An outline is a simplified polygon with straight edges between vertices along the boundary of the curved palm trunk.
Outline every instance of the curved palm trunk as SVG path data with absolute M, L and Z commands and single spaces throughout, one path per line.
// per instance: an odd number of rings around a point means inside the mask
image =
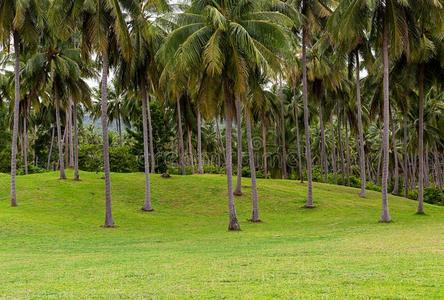
M 339 148 L 340 156 L 339 154 L 341 165 L 341 169 L 342 185 L 345 185 L 345 171 L 346 173 L 345 166 L 345 161 L 343 148 L 342 133 L 342 116 L 340 115 L 340 111 L 338 107 L 337 111 L 338 109 L 338 138 Z
M 20 58 L 19 39 L 19 35 L 15 30 L 13 33 L 14 44 L 15 58 L 14 72 L 15 88 L 14 104 L 13 119 L 13 128 L 11 152 L 11 183 L 10 187 L 11 199 L 11 206 L 17 206 L 16 187 L 17 156 L 17 145 L 19 125 L 19 116 L 20 94 Z
M 327 158 L 325 140 L 325 135 L 324 122 L 323 118 L 324 116 L 323 109 L 324 103 L 323 98 L 322 96 L 320 100 L 319 115 L 320 126 L 321 140 L 321 161 L 323 173 L 323 182 L 327 182 L 328 171 Z
M 51 141 L 49 152 L 48 155 L 47 166 L 47 170 L 51 170 L 50 169 L 51 160 L 53 147 L 55 136 L 55 129 L 51 124 L 52 128 Z
M 380 222 L 390 222 L 391 218 L 389 213 L 388 200 L 387 190 L 388 186 L 388 182 L 389 150 L 389 109 L 390 105 L 389 100 L 389 67 L 388 44 L 388 27 L 387 20 L 384 20 L 383 37 L 383 64 L 384 68 L 383 85 L 383 121 L 384 123 L 382 145 L 383 154 L 382 169 L 382 210 L 381 215 Z
M 336 145 L 336 139 L 335 128 L 332 120 L 332 137 L 333 135 L 332 144 L 333 147 L 332 152 L 332 165 L 334 176 L 334 182 L 337 183 L 337 164 Z
M 74 166 L 74 180 L 78 181 L 79 179 L 80 181 L 79 168 L 79 149 L 78 132 L 77 111 L 77 107 L 75 103 L 73 103 L 73 136 Z
M 251 222 L 260 222 L 258 202 L 257 186 L 256 177 L 256 170 L 254 158 L 254 152 L 252 138 L 251 122 L 251 118 L 249 109 L 245 109 L 246 119 L 247 142 L 249 158 L 249 162 L 251 177 L 252 202 L 252 211 Z
M 63 149 L 63 145 L 61 128 L 60 111 L 60 106 L 57 94 L 56 97 L 55 102 L 56 116 L 57 136 L 58 145 L 59 165 L 60 179 L 64 180 L 65 179 L 66 179 L 65 169 L 65 165 Z
M 114 222 L 112 214 L 111 184 L 110 179 L 109 147 L 108 126 L 108 101 L 107 86 L 109 69 L 108 50 L 105 50 L 103 54 L 102 61 L 103 65 L 101 85 L 101 122 L 102 128 L 103 150 L 104 167 L 105 187 L 105 227 L 114 227 Z
M 24 162 L 24 170 L 26 175 L 28 175 L 28 149 L 29 143 L 28 136 L 27 119 L 27 115 L 26 111 L 24 115 L 23 126 L 23 136 L 24 134 L 23 141 L 23 148 L 24 156 L 23 154 Z
M 150 172 L 151 173 L 155 173 L 156 162 L 154 152 L 154 148 L 152 121 L 151 116 L 150 105 L 149 101 L 150 99 L 148 95 L 147 111 L 148 123 L 149 142 L 150 160 L 151 165 Z
M 176 101 L 177 107 L 177 112 L 178 128 L 178 132 L 179 138 L 178 136 L 179 148 L 179 167 L 181 175 L 185 175 L 184 155 L 184 148 L 183 133 L 182 126 L 181 113 L 180 96 L 178 96 Z
M 199 109 L 198 108 L 197 115 L 197 139 L 198 165 L 198 174 L 203 174 L 203 170 L 202 153 L 202 146 L 201 127 L 201 114 Z
M 151 202 L 150 181 L 149 155 L 148 130 L 147 114 L 148 108 L 147 109 L 148 103 L 147 94 L 144 88 L 142 91 L 142 103 L 143 133 L 144 155 L 144 161 L 145 183 L 145 197 L 143 209 L 141 210 L 149 212 L 153 210 Z
M 264 174 L 265 178 L 268 178 L 268 161 L 267 142 L 267 130 L 264 120 L 262 123 L 262 134 L 263 152 L 263 162 Z
M 403 121 L 403 149 L 403 153 L 404 173 L 404 197 L 406 197 L 407 199 L 409 187 L 408 182 L 408 174 L 409 170 L 408 163 L 408 159 L 407 144 L 408 138 L 407 117 L 407 112 L 404 112 Z
M 74 167 L 74 151 L 73 132 L 73 121 L 72 112 L 73 102 L 71 97 L 68 106 L 67 114 L 68 124 L 68 133 L 69 153 L 69 165 L 70 167 Z
M 241 103 L 239 97 L 238 95 L 236 98 L 235 104 L 236 108 L 236 119 L 237 141 L 237 177 L 236 188 L 233 195 L 240 196 L 242 195 L 241 183 L 242 177 L 242 134 L 241 121 Z
M 424 132 L 424 70 L 422 64 L 419 71 L 419 116 L 418 151 L 419 166 L 418 177 L 418 201 L 417 214 L 424 214 L 424 138 L 423 140 Z
M 229 223 L 228 230 L 233 231 L 237 231 L 241 229 L 238 223 L 236 211 L 235 207 L 233 191 L 232 186 L 232 120 L 231 115 L 229 111 L 228 103 L 225 103 L 226 123 L 226 157 L 225 161 L 227 180 L 228 201 L 229 217 Z
M 361 100 L 360 77 L 360 69 L 359 52 L 357 51 L 355 52 L 356 60 L 356 97 L 357 109 L 358 135 L 359 155 L 360 175 L 361 185 L 361 189 L 359 195 L 361 197 L 365 197 L 366 193 L 366 171 L 365 160 L 364 137 L 364 133 L 362 119 L 362 107 Z
M 307 70 L 306 59 L 306 54 L 307 30 L 304 25 L 303 30 L 303 42 L 302 53 L 303 75 L 303 91 L 304 113 L 304 124 L 306 148 L 307 177 L 308 184 L 306 204 L 305 205 L 306 208 L 313 208 L 314 206 L 313 202 L 312 187 L 312 166 L 311 149 L 310 136 L 309 119 L 308 96 Z
M 221 151 L 225 162 L 226 159 L 225 154 L 225 152 L 226 152 L 222 141 L 222 137 L 219 126 L 219 121 L 216 117 L 216 130 L 217 140 L 220 147 L 222 151 Z

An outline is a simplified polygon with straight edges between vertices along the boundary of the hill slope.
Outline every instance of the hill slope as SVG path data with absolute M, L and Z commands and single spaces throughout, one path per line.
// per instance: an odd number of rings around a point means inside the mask
M 143 174 L 112 174 L 114 219 L 119 227 L 107 230 L 100 226 L 104 219 L 103 181 L 100 174 L 82 173 L 82 181 L 59 181 L 55 173 L 22 176 L 18 180 L 18 208 L 9 207 L 9 176 L 0 174 L 0 298 L 107 298 L 255 298 L 420 298 L 437 299 L 444 297 L 444 207 L 426 205 L 427 216 L 414 215 L 416 202 L 396 197 L 390 197 L 390 207 L 394 224 L 377 224 L 380 208 L 380 193 L 369 192 L 366 199 L 359 199 L 357 189 L 321 184 L 314 184 L 314 195 L 317 208 L 312 210 L 303 209 L 306 186 L 295 181 L 258 180 L 262 223 L 252 225 L 246 221 L 250 215 L 250 195 L 247 187 L 244 196 L 235 198 L 242 232 L 227 232 L 225 176 L 215 175 L 175 177 L 163 179 L 156 175 L 152 180 L 154 213 L 142 213 Z M 249 185 L 249 179 L 244 178 L 243 185 Z

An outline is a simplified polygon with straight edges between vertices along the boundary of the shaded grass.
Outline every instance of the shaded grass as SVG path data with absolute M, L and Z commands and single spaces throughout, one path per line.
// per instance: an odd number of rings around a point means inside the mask
M 444 299 L 444 207 L 425 205 L 426 216 L 415 215 L 417 202 L 390 196 L 392 224 L 378 224 L 380 209 L 380 194 L 369 191 L 366 199 L 359 198 L 357 189 L 324 184 L 314 184 L 315 209 L 304 209 L 306 185 L 295 181 L 273 180 L 258 180 L 260 203 L 261 223 L 250 223 L 250 188 L 244 187 L 244 196 L 235 198 L 242 232 L 228 232 L 225 175 L 175 176 L 167 180 L 156 175 L 152 177 L 153 213 L 144 213 L 140 209 L 143 203 L 144 179 L 143 174 L 112 174 L 113 210 L 117 228 L 107 229 L 101 227 L 104 220 L 103 180 L 101 174 L 81 173 L 82 181 L 58 181 L 56 172 L 18 177 L 18 208 L 9 208 L 9 176 L 0 175 L 0 271 L 1 277 L 0 298 L 82 299 L 89 298 L 107 299 L 126 298 L 199 298 L 232 299 L 313 298 Z M 249 179 L 243 179 L 243 185 L 249 185 Z

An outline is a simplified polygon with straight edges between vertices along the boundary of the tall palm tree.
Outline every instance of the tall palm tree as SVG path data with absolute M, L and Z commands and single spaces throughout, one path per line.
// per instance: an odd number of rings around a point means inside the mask
M 362 29 L 370 33 L 370 41 L 375 47 L 382 61 L 383 69 L 383 123 L 382 150 L 383 154 L 382 165 L 382 210 L 380 220 L 382 222 L 390 222 L 391 218 L 389 213 L 388 202 L 388 190 L 389 146 L 389 124 L 390 114 L 389 87 L 390 55 L 394 58 L 398 57 L 408 49 L 409 27 L 405 25 L 408 24 L 408 16 L 411 9 L 409 4 L 405 1 L 393 0 L 347 0 L 341 1 L 337 9 L 339 15 L 338 20 L 346 21 L 347 30 L 352 31 L 357 38 Z M 346 32 L 341 32 L 341 34 L 346 34 Z
M 4 45 L 9 45 L 12 34 L 15 57 L 14 70 L 14 83 L 15 81 L 14 96 L 13 125 L 11 153 L 11 206 L 17 206 L 16 187 L 17 155 L 17 144 L 19 125 L 20 84 L 20 58 L 21 54 L 20 50 L 24 47 L 24 41 L 28 46 L 37 43 L 39 35 L 39 30 L 42 25 L 42 17 L 43 13 L 48 1 L 32 0 L 0 0 L 0 39 Z
M 131 41 L 126 20 L 126 14 L 130 15 L 136 12 L 139 8 L 137 0 L 54 0 L 53 5 L 52 16 L 55 20 L 54 24 L 58 24 L 62 34 L 72 34 L 72 31 L 79 29 L 82 36 L 82 42 L 81 46 L 84 56 L 90 56 L 93 49 L 101 60 L 102 68 L 102 72 L 100 85 L 101 91 L 101 119 L 102 131 L 105 186 L 105 227 L 114 227 L 114 222 L 112 214 L 111 186 L 110 173 L 109 150 L 108 121 L 108 80 L 110 65 L 113 66 L 120 58 L 129 61 L 132 53 Z
M 175 62 L 175 70 L 183 73 L 202 72 L 199 99 L 212 99 L 223 102 L 225 110 L 226 164 L 229 218 L 228 230 L 240 230 L 235 207 L 232 186 L 232 120 L 235 100 L 245 96 L 248 88 L 248 64 L 269 70 L 273 66 L 275 70 L 280 68 L 280 60 L 274 55 L 281 53 L 287 47 L 287 37 L 281 24 L 288 24 L 290 20 L 281 13 L 270 11 L 268 1 L 258 1 L 248 0 L 239 2 L 219 0 L 196 0 L 191 2 L 191 8 L 179 16 L 179 27 L 172 32 L 160 52 L 160 56 L 164 61 Z

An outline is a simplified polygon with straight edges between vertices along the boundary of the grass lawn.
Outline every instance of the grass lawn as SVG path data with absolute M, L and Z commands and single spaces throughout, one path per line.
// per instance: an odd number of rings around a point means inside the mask
M 415 215 L 416 201 L 390 196 L 390 210 L 394 223 L 379 225 L 380 193 L 370 192 L 365 199 L 358 198 L 358 189 L 322 184 L 314 184 L 315 209 L 304 209 L 306 186 L 296 181 L 258 180 L 262 224 L 249 224 L 250 202 L 249 178 L 243 178 L 244 196 L 235 198 L 242 232 L 230 232 L 226 230 L 228 222 L 225 177 L 220 175 L 180 176 L 164 179 L 157 175 L 152 177 L 153 213 L 142 213 L 144 178 L 143 174 L 112 174 L 112 182 L 114 218 L 118 227 L 113 229 L 102 228 L 104 217 L 103 181 L 100 174 L 81 172 L 82 181 L 58 181 L 56 172 L 18 177 L 18 208 L 9 207 L 9 176 L 0 174 L 0 298 L 13 299 L 88 299 L 144 298 L 175 299 L 207 298 L 218 299 L 272 299 L 276 298 L 309 299 L 444 299 L 444 207 L 425 205 L 427 216 Z

